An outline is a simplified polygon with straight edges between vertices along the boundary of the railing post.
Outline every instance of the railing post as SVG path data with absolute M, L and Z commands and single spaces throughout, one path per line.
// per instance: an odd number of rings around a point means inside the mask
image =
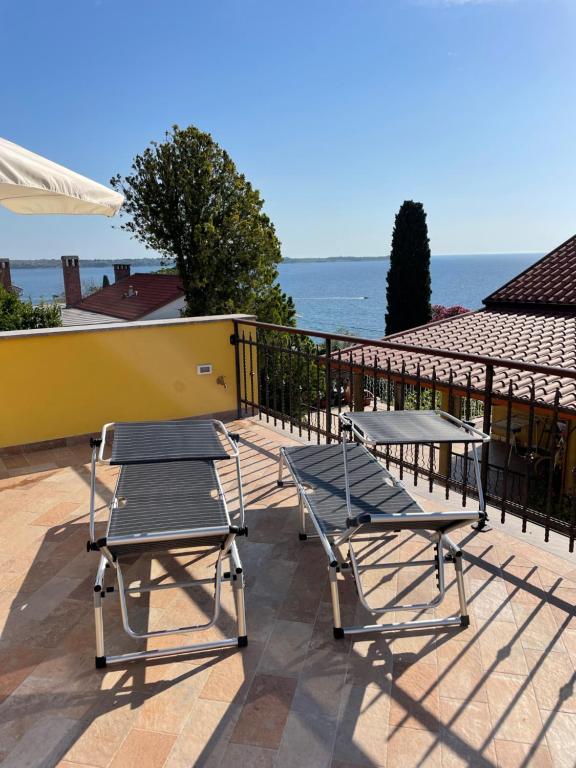
M 484 398 L 483 432 L 489 436 L 491 429 L 491 419 L 493 392 L 493 386 L 494 370 L 493 365 L 487 363 L 486 370 Z M 482 443 L 481 464 L 481 481 L 484 499 L 486 499 L 488 491 L 489 457 L 489 442 Z M 478 529 L 481 531 L 488 519 L 487 515 L 479 521 Z
M 234 332 L 230 342 L 233 343 L 235 348 L 235 372 L 236 388 L 237 410 L 237 417 L 238 419 L 242 418 L 242 409 L 241 386 L 240 367 L 239 342 L 239 336 L 238 321 L 234 319 L 233 324 Z
M 332 383 L 331 376 L 331 339 L 327 337 L 325 347 L 325 387 L 326 407 L 325 411 L 326 425 L 326 442 L 331 444 L 331 420 L 332 416 L 331 407 Z

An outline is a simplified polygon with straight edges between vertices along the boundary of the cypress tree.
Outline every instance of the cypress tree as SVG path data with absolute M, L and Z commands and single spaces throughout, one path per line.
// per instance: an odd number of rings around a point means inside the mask
M 103 276 L 102 284 L 102 288 L 105 288 L 110 286 L 110 281 L 107 275 L 105 273 Z
M 386 335 L 397 333 L 430 322 L 431 318 L 431 304 L 430 251 L 426 215 L 422 203 L 406 200 L 397 213 L 393 232 L 389 271 L 387 277 L 387 296 Z

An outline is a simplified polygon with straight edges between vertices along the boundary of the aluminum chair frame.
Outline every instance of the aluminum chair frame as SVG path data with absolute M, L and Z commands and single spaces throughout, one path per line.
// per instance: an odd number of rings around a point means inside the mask
M 243 647 L 247 645 L 246 617 L 244 591 L 246 583 L 235 537 L 247 534 L 239 452 L 235 437 L 229 433 L 220 421 L 212 420 L 215 429 L 227 439 L 235 462 L 239 502 L 239 525 L 232 525 L 225 496 L 217 470 L 214 464 L 218 498 L 221 502 L 227 524 L 165 531 L 135 536 L 110 536 L 111 514 L 109 516 L 106 536 L 97 539 L 95 529 L 95 504 L 97 464 L 111 464 L 110 458 L 104 458 L 107 434 L 114 429 L 115 423 L 105 424 L 101 438 L 91 440 L 92 452 L 91 462 L 89 542 L 88 551 L 100 551 L 100 559 L 93 590 L 96 643 L 95 667 L 100 668 L 113 664 L 185 654 L 197 651 L 234 647 Z M 206 623 L 145 632 L 135 632 L 130 624 L 126 595 L 175 588 L 185 589 L 210 583 L 214 584 L 214 606 L 212 615 Z M 118 547 L 138 545 L 138 551 L 131 550 L 130 554 L 150 554 L 149 545 L 160 545 L 161 550 L 219 546 L 214 577 L 162 584 L 151 584 L 126 587 L 122 570 L 121 555 L 113 551 Z M 112 655 L 106 655 L 104 630 L 103 601 L 106 596 L 116 591 L 115 586 L 106 586 L 106 572 L 109 568 L 116 577 L 123 628 L 130 638 L 140 640 L 205 631 L 214 626 L 220 615 L 222 583 L 229 583 L 234 590 L 237 632 L 236 636 L 213 641 L 186 644 L 172 647 Z M 118 501 L 119 474 L 110 509 L 110 514 Z M 228 559 L 230 569 L 223 573 L 223 562 Z M 214 544 L 209 543 L 214 537 Z
M 350 432 L 362 443 L 368 442 L 366 434 L 356 429 L 354 424 L 342 413 L 342 467 L 344 475 L 347 516 L 346 527 L 331 536 L 327 534 L 317 517 L 307 487 L 299 481 L 285 448 L 280 448 L 277 485 L 295 485 L 297 489 L 300 525 L 299 538 L 303 541 L 311 536 L 307 531 L 306 518 L 310 520 L 328 558 L 328 571 L 332 604 L 334 637 L 339 638 L 367 633 L 440 628 L 454 626 L 469 627 L 469 619 L 463 575 L 462 550 L 449 536 L 452 531 L 467 524 L 480 521 L 486 515 L 476 451 L 473 451 L 479 495 L 479 507 L 477 511 L 401 513 L 371 513 L 355 517 L 352 509 L 346 433 Z M 436 572 L 438 593 L 430 602 L 381 606 L 370 606 L 362 582 L 362 573 L 368 570 L 416 566 L 414 565 L 433 565 Z M 424 611 L 436 608 L 444 601 L 446 590 L 445 562 L 454 564 L 459 604 L 459 614 L 443 618 L 418 619 L 401 622 L 352 626 L 342 626 L 337 574 L 352 574 L 360 603 L 372 614 L 379 615 L 392 611 Z M 413 560 L 386 564 L 362 565 L 354 548 L 354 543 L 363 532 L 412 530 L 416 528 L 423 532 L 433 544 L 435 555 L 433 560 Z M 407 493 L 404 484 L 393 476 L 368 450 L 366 455 L 377 465 L 385 482 Z M 453 424 L 475 436 L 477 443 L 490 439 L 470 425 L 442 412 L 437 412 Z M 283 478 L 285 466 L 289 471 L 293 480 L 286 482 Z M 347 557 L 342 557 L 340 547 L 346 544 L 348 548 Z

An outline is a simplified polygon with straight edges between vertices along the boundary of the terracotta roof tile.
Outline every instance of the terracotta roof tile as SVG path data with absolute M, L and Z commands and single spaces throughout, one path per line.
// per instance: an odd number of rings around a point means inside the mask
M 535 304 L 553 306 L 567 306 L 576 307 L 576 234 L 543 258 L 498 289 L 484 300 L 486 306 L 517 304 Z
M 78 303 L 74 308 L 106 315 L 129 321 L 137 320 L 169 303 L 180 298 L 183 294 L 180 277 L 175 275 L 137 273 L 120 280 L 88 296 Z M 134 295 L 128 296 L 130 285 L 134 291 Z
M 386 339 L 393 342 L 437 349 L 440 353 L 434 356 L 375 347 L 369 345 L 356 347 L 341 353 L 344 365 L 351 357 L 353 365 L 362 365 L 362 358 L 367 369 L 374 366 L 375 358 L 378 369 L 386 370 L 389 359 L 391 371 L 400 372 L 404 363 L 407 376 L 415 376 L 419 364 L 421 377 L 430 380 L 435 369 L 437 381 L 447 383 L 452 372 L 454 386 L 465 387 L 469 373 L 473 390 L 482 391 L 485 379 L 485 366 L 441 357 L 441 350 L 515 360 L 523 362 L 567 368 L 576 370 L 576 314 L 555 310 L 485 309 L 459 316 L 391 336 Z M 553 405 L 556 388 L 560 388 L 560 406 L 576 410 L 576 380 L 496 367 L 494 379 L 494 391 L 506 395 L 511 381 L 514 397 L 529 398 L 534 383 L 536 399 L 543 404 Z

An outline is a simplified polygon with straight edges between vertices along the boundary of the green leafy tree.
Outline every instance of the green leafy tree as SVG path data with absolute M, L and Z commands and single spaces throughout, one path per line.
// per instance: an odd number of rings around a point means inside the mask
M 175 125 L 163 143 L 152 142 L 133 162 L 130 175 L 113 177 L 111 184 L 126 197 L 122 212 L 129 218 L 121 227 L 147 247 L 159 252 L 166 261 L 176 263 L 186 298 L 186 315 L 193 316 L 241 312 L 256 314 L 260 320 L 293 325 L 295 317 L 294 305 L 280 290 L 276 283 L 281 253 L 280 244 L 271 221 L 262 209 L 264 201 L 244 175 L 239 173 L 229 155 L 207 134 L 193 126 L 183 129 Z
M 102 284 L 102 288 L 105 288 L 110 286 L 110 282 L 109 277 L 105 274 L 103 275 Z
M 31 301 L 22 301 L 15 292 L 6 290 L 0 286 L 0 331 L 9 331 L 45 328 L 61 326 L 61 310 L 56 304 L 42 304 L 34 306 Z
M 431 295 L 430 260 L 430 251 L 426 215 L 422 204 L 418 202 L 405 201 L 400 208 L 395 220 L 389 269 L 387 277 L 387 296 L 386 335 L 396 333 L 430 322 L 432 314 L 430 301 Z

